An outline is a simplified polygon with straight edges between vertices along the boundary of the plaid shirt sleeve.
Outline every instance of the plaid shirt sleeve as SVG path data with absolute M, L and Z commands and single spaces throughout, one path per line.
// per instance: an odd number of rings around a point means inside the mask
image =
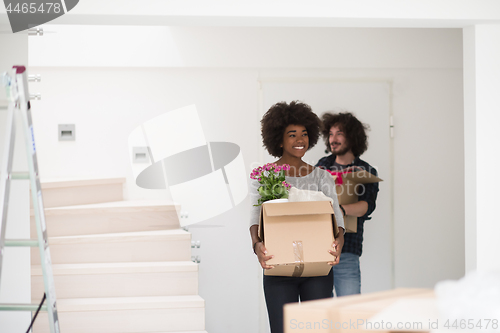
M 372 219 L 368 216 L 372 214 L 376 207 L 376 201 L 379 189 L 379 183 L 371 183 L 369 184 L 363 184 L 364 189 L 363 194 L 358 197 L 359 201 L 366 201 L 368 204 L 368 208 L 366 213 L 361 217 L 366 220 Z M 361 161 L 365 163 L 358 163 L 361 164 L 366 164 L 365 166 L 359 165 L 374 175 L 378 176 L 377 170 L 365 162 Z

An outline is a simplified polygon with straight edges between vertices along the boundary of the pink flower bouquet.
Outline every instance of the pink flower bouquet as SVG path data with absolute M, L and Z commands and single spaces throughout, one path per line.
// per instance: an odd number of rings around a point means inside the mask
M 260 206 L 263 202 L 275 199 L 288 198 L 288 193 L 291 186 L 285 180 L 285 175 L 284 171 L 290 170 L 290 166 L 286 164 L 279 166 L 275 163 L 269 163 L 261 167 L 255 168 L 250 175 L 250 178 L 258 181 L 261 186 L 258 189 L 259 194 L 261 195 L 256 206 Z

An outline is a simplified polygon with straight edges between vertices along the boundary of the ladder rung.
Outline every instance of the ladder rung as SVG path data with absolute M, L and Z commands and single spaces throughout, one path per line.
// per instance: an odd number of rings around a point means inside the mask
M 17 304 L 13 303 L 9 304 L 10 303 L 6 303 L 4 304 L 0 304 L 0 311 L 28 311 L 33 312 L 37 310 L 39 306 L 39 304 Z M 47 311 L 47 306 L 42 304 L 41 311 Z
M 30 179 L 30 175 L 29 172 L 11 172 L 11 179 L 15 180 L 19 180 Z
M 5 239 L 5 246 L 14 247 L 37 247 L 39 246 L 39 242 L 38 240 L 26 239 Z

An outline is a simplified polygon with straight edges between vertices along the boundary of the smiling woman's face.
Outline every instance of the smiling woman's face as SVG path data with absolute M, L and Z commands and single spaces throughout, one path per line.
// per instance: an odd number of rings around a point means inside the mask
M 283 157 L 289 156 L 290 157 L 302 158 L 307 150 L 309 146 L 309 139 L 308 134 L 306 128 L 302 125 L 289 125 L 285 130 L 283 137 Z

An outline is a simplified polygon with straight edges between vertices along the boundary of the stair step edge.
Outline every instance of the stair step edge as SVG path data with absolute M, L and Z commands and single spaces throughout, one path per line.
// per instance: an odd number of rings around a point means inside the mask
M 142 212 L 149 211 L 166 212 L 175 211 L 180 208 L 180 205 L 174 202 L 163 200 L 130 200 L 128 201 L 119 201 L 102 203 L 78 205 L 57 207 L 45 208 L 45 216 L 69 215 L 76 214 L 114 213 L 121 213 Z M 31 216 L 34 216 L 34 210 L 30 211 Z
M 49 245 L 55 244 L 72 243 L 80 241 L 99 241 L 133 238 L 163 238 L 167 237 L 172 240 L 183 240 L 191 238 L 191 234 L 181 229 L 170 229 L 166 230 L 143 231 L 135 232 L 114 233 L 102 234 L 83 235 L 67 236 L 63 236 L 49 237 Z
M 168 262 L 141 262 L 119 263 L 102 263 L 66 264 L 52 264 L 52 270 L 54 275 L 80 275 L 103 274 L 145 273 L 170 272 L 198 272 L 198 264 L 190 261 L 170 261 Z M 41 276 L 42 272 L 41 265 L 33 265 L 31 268 L 31 276 Z
M 61 299 L 57 300 L 57 306 L 58 312 L 100 311 L 132 310 L 163 309 L 204 308 L 206 302 L 198 295 L 186 295 L 184 296 L 162 296 L 140 297 L 124 297 L 102 298 L 89 298 L 67 299 Z
M 122 184 L 126 182 L 126 177 L 112 177 L 108 178 L 102 177 L 104 178 L 87 178 L 73 179 L 69 178 L 63 179 L 64 178 L 54 179 L 41 179 L 40 184 L 42 189 L 52 189 L 73 187 L 90 186 L 100 185 L 117 184 Z

